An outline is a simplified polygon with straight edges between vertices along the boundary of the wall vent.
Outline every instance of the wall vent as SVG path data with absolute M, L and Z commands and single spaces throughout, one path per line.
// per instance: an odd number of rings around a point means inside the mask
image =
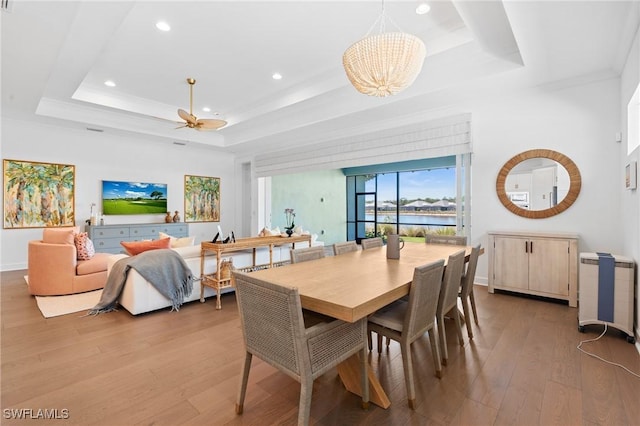
M 87 127 L 86 130 L 94 132 L 98 132 L 101 133 L 105 131 L 102 129 Z
M 186 144 L 186 142 L 178 141 L 174 141 L 173 143 L 174 145 L 185 146 Z

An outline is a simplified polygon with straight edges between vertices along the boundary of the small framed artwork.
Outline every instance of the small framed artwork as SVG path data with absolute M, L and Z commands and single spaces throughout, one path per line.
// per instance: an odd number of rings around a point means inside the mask
M 637 161 L 632 161 L 626 166 L 625 173 L 625 185 L 626 189 L 637 189 Z
M 185 222 L 220 222 L 220 178 L 216 177 L 212 177 L 185 175 L 184 186 L 184 216 Z
M 75 199 L 74 195 L 75 183 L 75 166 L 71 165 L 4 159 L 3 163 L 4 179 L 4 216 L 3 225 L 4 229 L 56 227 L 67 227 L 75 225 Z

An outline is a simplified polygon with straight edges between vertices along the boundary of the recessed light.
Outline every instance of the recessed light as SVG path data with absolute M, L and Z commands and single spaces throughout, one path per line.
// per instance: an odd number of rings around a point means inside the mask
M 417 6 L 416 11 L 417 14 L 422 15 L 426 14 L 430 11 L 431 7 L 426 3 L 422 3 Z
M 115 87 L 116 85 L 117 84 L 113 81 L 111 80 L 107 80 L 103 83 L 107 86 L 110 87 Z
M 163 21 L 160 21 L 156 23 L 156 28 L 162 31 L 166 31 L 164 32 L 170 31 L 171 28 L 168 23 L 167 23 Z
M 208 107 L 204 107 L 201 109 L 205 112 L 209 112 L 212 110 Z
M 276 80 L 280 80 L 282 79 L 282 75 L 279 73 L 274 73 L 272 76 L 273 79 Z

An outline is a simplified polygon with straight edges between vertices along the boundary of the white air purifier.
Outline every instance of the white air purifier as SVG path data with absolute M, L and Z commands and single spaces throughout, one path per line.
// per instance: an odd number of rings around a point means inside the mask
M 579 331 L 584 333 L 586 325 L 595 324 L 605 324 L 625 332 L 629 343 L 635 343 L 633 328 L 634 302 L 634 273 L 635 263 L 631 258 L 605 253 L 581 253 L 579 268 Z

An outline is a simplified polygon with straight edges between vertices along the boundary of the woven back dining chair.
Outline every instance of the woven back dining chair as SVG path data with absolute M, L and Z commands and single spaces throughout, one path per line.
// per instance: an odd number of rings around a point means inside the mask
M 317 324 L 309 328 L 305 328 L 299 293 L 297 288 L 287 288 L 258 279 L 249 274 L 234 271 L 239 312 L 246 351 L 235 412 L 242 415 L 252 358 L 254 355 L 301 383 L 298 416 L 298 425 L 309 425 L 310 407 L 314 380 L 353 355 L 359 353 L 361 371 L 362 403 L 363 408 L 367 408 L 369 399 L 366 347 L 366 317 L 353 323 L 336 320 Z
M 415 268 L 410 290 L 408 301 L 400 300 L 386 306 L 370 316 L 368 324 L 369 340 L 373 331 L 377 333 L 378 352 L 381 353 L 382 345 L 382 336 L 395 340 L 400 343 L 409 407 L 415 410 L 415 392 L 411 344 L 422 336 L 428 331 L 432 351 L 435 373 L 439 379 L 442 375 L 441 371 L 440 354 L 436 325 L 436 312 L 443 274 L 444 260 L 440 260 L 426 265 Z
M 472 310 L 475 324 L 478 325 L 477 308 L 476 310 L 475 299 L 473 293 L 473 287 L 477 264 L 481 248 L 481 244 L 479 244 L 473 247 L 468 261 L 466 265 L 466 270 L 462 277 L 460 289 L 458 296 L 461 301 L 462 306 L 469 339 L 473 339 L 473 334 L 471 320 L 471 314 L 470 310 Z M 471 309 L 469 309 L 469 302 L 471 302 Z
M 383 245 L 383 241 L 381 237 L 372 237 L 374 238 L 370 238 L 362 239 L 360 244 L 361 244 L 363 250 L 365 250 L 377 247 L 382 247 Z
M 461 321 L 457 303 L 458 294 L 465 262 L 465 250 L 461 250 L 449 256 L 442 281 L 442 288 L 439 297 L 436 315 L 438 323 L 442 361 L 442 365 L 447 365 L 448 355 L 445 327 L 445 316 L 451 317 L 454 321 L 459 342 L 462 347 L 464 344 L 461 328 Z
M 441 244 L 456 245 L 460 245 L 467 246 L 467 236 L 445 235 L 439 235 L 427 234 L 425 237 L 425 242 L 428 244 Z
M 314 247 L 309 247 L 294 249 L 290 249 L 290 253 L 291 263 L 297 263 L 314 260 L 320 259 L 325 257 L 324 247 L 320 246 L 312 246 Z
M 345 253 L 356 251 L 359 249 L 357 243 L 354 241 L 344 241 L 346 242 L 341 242 L 333 244 L 333 251 L 334 255 L 339 255 Z

